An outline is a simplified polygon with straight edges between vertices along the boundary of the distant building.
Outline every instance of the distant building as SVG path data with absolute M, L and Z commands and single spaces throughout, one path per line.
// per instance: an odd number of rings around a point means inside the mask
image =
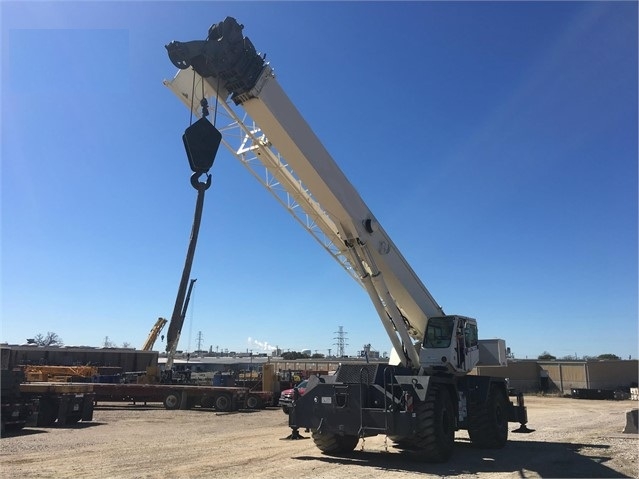
M 146 371 L 147 367 L 158 366 L 158 351 L 143 351 L 132 348 L 97 348 L 91 347 L 18 345 L 3 344 L 2 347 L 10 349 L 10 364 L 17 366 L 35 365 L 62 366 L 85 366 L 108 367 L 119 367 L 124 372 Z
M 637 386 L 639 375 L 639 360 L 594 360 L 588 361 L 566 360 L 511 360 L 506 367 L 492 366 L 479 366 L 470 373 L 508 378 L 510 386 L 522 392 L 544 392 L 570 395 L 573 389 L 601 389 L 626 391 Z M 11 366 L 30 365 L 120 367 L 123 373 L 145 371 L 147 367 L 163 366 L 167 359 L 155 351 L 143 351 L 130 348 L 105 348 L 57 346 L 16 345 L 2 344 L 2 348 L 11 350 L 7 360 Z M 174 363 L 179 368 L 188 368 L 195 372 L 260 371 L 264 364 L 271 363 L 276 371 L 295 372 L 304 378 L 314 374 L 332 374 L 341 363 L 363 362 L 368 354 L 368 361 L 386 363 L 387 359 L 382 357 L 369 345 L 365 345 L 358 357 L 342 358 L 323 358 L 288 360 L 264 354 L 237 354 L 212 357 L 178 356 Z
M 363 350 L 359 351 L 358 357 L 367 358 L 370 360 L 372 359 L 376 360 L 380 359 L 380 353 L 372 348 L 370 344 L 366 344 L 363 346 Z
M 636 387 L 639 376 L 639 360 L 606 360 L 584 361 L 554 360 L 550 361 L 532 360 L 509 360 L 507 367 L 479 366 L 472 373 L 508 378 L 512 387 L 524 392 L 541 392 L 565 394 L 571 394 L 573 389 L 592 389 L 627 390 L 631 387 Z

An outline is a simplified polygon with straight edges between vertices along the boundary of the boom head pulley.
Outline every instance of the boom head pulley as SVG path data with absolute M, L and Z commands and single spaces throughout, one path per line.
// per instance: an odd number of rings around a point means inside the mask
M 233 17 L 226 17 L 225 20 L 210 27 L 207 39 L 185 42 L 173 41 L 166 45 L 170 60 L 178 69 L 186 69 L 192 67 L 203 78 L 216 78 L 224 88 L 236 97 L 249 92 L 255 85 L 265 65 L 264 58 L 258 54 L 251 41 L 242 34 L 243 25 L 239 24 Z

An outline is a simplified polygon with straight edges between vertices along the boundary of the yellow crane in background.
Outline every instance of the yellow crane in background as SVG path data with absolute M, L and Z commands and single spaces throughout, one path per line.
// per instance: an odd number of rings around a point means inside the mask
M 156 322 L 152 328 L 147 339 L 141 349 L 141 350 L 146 351 L 151 351 L 157 338 L 165 325 L 166 325 L 167 321 L 165 318 L 160 317 Z

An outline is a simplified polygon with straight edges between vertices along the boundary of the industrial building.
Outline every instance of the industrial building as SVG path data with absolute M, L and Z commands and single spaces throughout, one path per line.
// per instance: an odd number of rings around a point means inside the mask
M 639 360 L 591 360 L 587 361 L 571 360 L 511 360 L 506 367 L 492 366 L 477 366 L 471 373 L 508 378 L 511 387 L 527 393 L 538 392 L 569 395 L 575 389 L 627 390 L 632 387 L 637 387 L 639 380 Z M 57 365 L 62 366 L 85 365 L 122 368 L 122 373 L 144 371 L 149 367 L 162 366 L 164 360 L 157 351 L 143 351 L 130 348 L 106 348 L 11 345 L 11 364 L 34 365 Z M 340 363 L 366 363 L 365 358 L 322 358 L 287 360 L 280 357 L 260 355 L 221 357 L 206 356 L 175 360 L 176 367 L 188 367 L 194 371 L 236 371 L 259 371 L 264 363 L 272 363 L 275 371 L 284 373 L 293 371 L 304 375 L 334 372 Z M 370 359 L 370 362 L 385 363 L 386 359 Z
M 637 387 L 639 379 L 639 360 L 593 360 L 589 361 L 567 360 L 554 360 L 550 361 L 532 360 L 510 360 L 507 367 L 477 366 L 477 373 L 509 378 L 510 386 L 524 392 L 543 392 L 548 393 L 571 394 L 573 389 L 586 389 L 627 390 L 631 387 Z
M 121 368 L 122 372 L 145 371 L 147 367 L 156 367 L 158 363 L 158 352 L 137 350 L 133 348 L 104 348 L 61 346 L 13 345 L 5 345 L 11 350 L 9 364 L 51 366 L 89 366 L 116 368 Z

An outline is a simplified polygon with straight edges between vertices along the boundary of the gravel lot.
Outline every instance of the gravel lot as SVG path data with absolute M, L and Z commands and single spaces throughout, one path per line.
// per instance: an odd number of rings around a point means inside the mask
M 638 477 L 639 442 L 636 434 L 623 434 L 626 412 L 638 406 L 636 401 L 603 401 L 531 396 L 526 398 L 529 415 L 529 427 L 536 430 L 529 434 L 510 434 L 509 444 L 502 450 L 481 450 L 471 447 L 466 433 L 460 430 L 456 437 L 456 450 L 451 461 L 444 464 L 423 464 L 408 460 L 389 443 L 386 450 L 384 436 L 369 438 L 350 455 L 340 458 L 322 455 L 307 434 L 301 431 L 307 439 L 288 441 L 287 417 L 278 409 L 230 413 L 218 413 L 203 409 L 167 411 L 159 405 L 148 406 L 107 403 L 97 406 L 92 423 L 80 423 L 70 428 L 28 428 L 0 440 L 0 472 L 2 477 L 23 478 L 248 478 L 332 478 L 367 479 L 383 475 L 384 479 L 420 477 L 491 478 Z

